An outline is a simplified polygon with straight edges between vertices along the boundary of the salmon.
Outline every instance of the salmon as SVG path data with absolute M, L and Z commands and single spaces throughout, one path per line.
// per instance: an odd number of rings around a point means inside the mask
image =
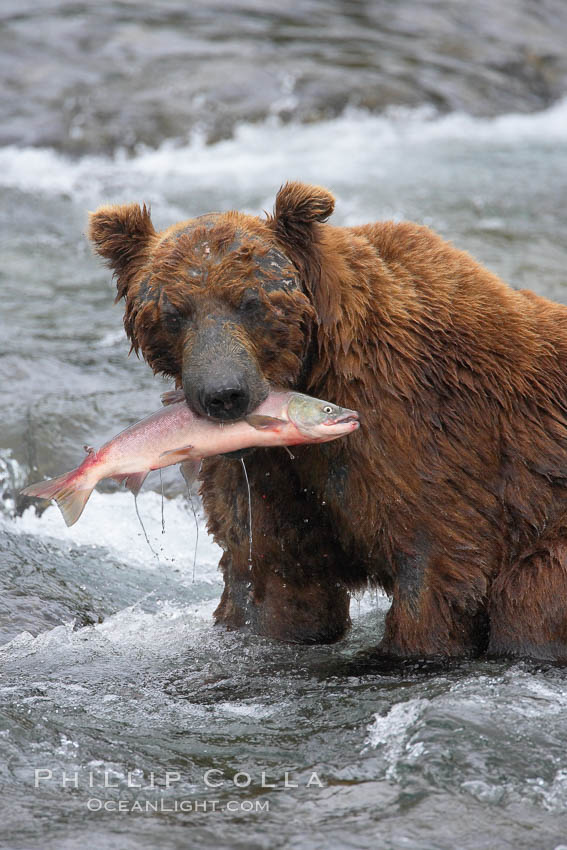
M 272 391 L 261 405 L 244 419 L 228 423 L 220 423 L 194 414 L 187 405 L 182 390 L 175 390 L 161 396 L 165 406 L 122 431 L 98 450 L 85 446 L 88 455 L 78 467 L 58 477 L 26 487 L 22 494 L 46 500 L 55 500 L 68 526 L 73 525 L 80 517 L 92 491 L 99 481 L 109 477 L 125 484 L 136 496 L 150 471 L 183 462 L 186 478 L 188 466 L 195 476 L 202 458 L 252 447 L 269 447 L 328 442 L 355 431 L 359 426 L 358 412 L 292 391 Z

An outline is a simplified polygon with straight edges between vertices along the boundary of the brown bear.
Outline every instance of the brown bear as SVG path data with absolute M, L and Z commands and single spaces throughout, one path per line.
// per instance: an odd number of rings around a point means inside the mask
M 389 657 L 462 656 L 483 653 L 567 660 L 567 308 L 525 291 L 517 291 L 423 225 L 383 222 L 354 227 L 337 227 L 325 223 L 334 208 L 334 197 L 323 188 L 292 182 L 279 189 L 273 214 L 263 219 L 235 212 L 207 214 L 156 233 L 145 205 L 104 206 L 90 216 L 90 239 L 117 275 L 118 299 L 125 298 L 125 329 L 135 351 L 140 351 L 154 371 L 174 378 L 194 412 L 223 422 L 243 417 L 264 399 L 270 386 L 293 388 L 361 412 L 362 426 L 356 434 L 329 444 L 294 448 L 295 460 L 282 449 L 254 449 L 245 460 L 251 486 L 253 549 L 249 564 L 248 497 L 242 465 L 231 457 L 216 457 L 203 463 L 201 490 L 211 532 L 224 551 L 220 564 L 226 585 L 214 617 L 221 624 L 288 641 L 329 642 L 342 637 L 349 625 L 349 592 L 369 585 L 383 588 L 392 598 L 380 650 Z

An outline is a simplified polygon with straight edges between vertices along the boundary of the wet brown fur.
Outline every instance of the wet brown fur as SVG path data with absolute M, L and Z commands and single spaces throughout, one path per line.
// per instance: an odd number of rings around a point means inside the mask
M 384 222 L 349 228 L 327 225 L 335 201 L 325 189 L 292 182 L 279 191 L 273 216 L 264 220 L 234 212 L 187 222 L 156 235 L 146 210 L 135 205 L 103 208 L 91 216 L 90 238 L 117 273 L 118 297 L 126 298 L 125 328 L 135 350 L 140 350 L 154 369 L 181 380 L 181 363 L 195 325 L 220 314 L 265 381 L 297 388 L 361 412 L 362 429 L 342 441 L 298 448 L 293 463 L 282 450 L 257 450 L 246 462 L 252 487 L 253 569 L 248 569 L 247 497 L 240 463 L 217 457 L 205 463 L 202 491 L 211 531 L 223 549 L 224 594 L 216 614 L 218 622 L 289 640 L 322 641 L 339 638 L 348 626 L 348 591 L 370 583 L 384 588 L 393 598 L 381 647 L 395 656 L 457 656 L 484 652 L 567 661 L 567 308 L 525 291 L 516 291 L 426 227 L 410 223 Z M 299 287 L 266 292 L 267 269 L 258 271 L 258 261 L 273 246 L 290 258 L 285 272 Z M 256 313 L 239 312 L 239 305 L 252 288 L 263 305 Z M 166 326 L 168 303 L 179 317 Z

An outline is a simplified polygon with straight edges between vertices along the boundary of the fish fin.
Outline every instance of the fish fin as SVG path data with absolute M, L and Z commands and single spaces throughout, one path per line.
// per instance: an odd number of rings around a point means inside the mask
M 67 526 L 71 526 L 79 519 L 94 488 L 79 488 L 73 484 L 73 480 L 77 475 L 77 468 L 61 476 L 32 485 L 22 490 L 22 494 L 48 500 L 55 500 L 63 516 Z
M 173 464 L 188 460 L 193 460 L 194 458 L 193 452 L 194 448 L 191 444 L 177 449 L 169 450 L 161 453 L 159 458 L 164 458 L 168 461 L 167 465 L 173 465 Z
M 164 392 L 160 397 L 163 405 L 166 406 L 180 402 L 185 400 L 185 392 L 181 389 L 175 389 Z
M 258 414 L 251 414 L 245 417 L 247 423 L 258 430 L 267 430 L 271 429 L 275 430 L 286 423 L 284 419 Z
M 149 472 L 148 470 L 129 474 L 129 473 L 112 476 L 113 480 L 122 485 L 122 484 L 133 493 L 133 495 L 137 496 Z
M 148 474 L 149 470 L 144 470 L 144 471 L 133 473 L 125 477 L 124 483 L 127 489 L 128 489 L 132 492 L 134 496 L 137 496 Z
M 187 485 L 190 487 L 197 478 L 200 470 L 201 460 L 197 459 L 198 460 L 187 460 L 180 463 L 180 471 Z

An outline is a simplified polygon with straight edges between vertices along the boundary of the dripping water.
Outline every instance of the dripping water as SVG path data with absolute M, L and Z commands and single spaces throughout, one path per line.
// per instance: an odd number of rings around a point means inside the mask
M 165 534 L 165 530 L 164 507 L 164 492 L 162 471 L 161 467 L 159 471 L 160 477 L 161 499 L 161 532 L 163 536 Z
M 252 546 L 253 542 L 252 529 L 252 520 L 251 497 L 251 491 L 247 471 L 244 460 L 241 456 L 240 460 L 243 469 L 247 487 L 248 495 L 248 507 L 249 529 L 249 546 L 248 569 L 252 570 Z
M 137 496 L 134 496 L 134 499 L 136 514 L 144 535 L 147 544 L 156 559 L 159 561 L 159 557 L 158 553 L 154 550 L 152 546 L 139 512 L 137 500 Z
M 192 582 L 195 583 L 196 565 L 197 554 L 199 535 L 199 526 L 197 514 L 193 501 L 192 496 L 191 489 L 188 481 L 186 481 L 187 494 L 192 512 L 194 517 L 196 534 L 195 540 L 194 555 L 193 563 Z

